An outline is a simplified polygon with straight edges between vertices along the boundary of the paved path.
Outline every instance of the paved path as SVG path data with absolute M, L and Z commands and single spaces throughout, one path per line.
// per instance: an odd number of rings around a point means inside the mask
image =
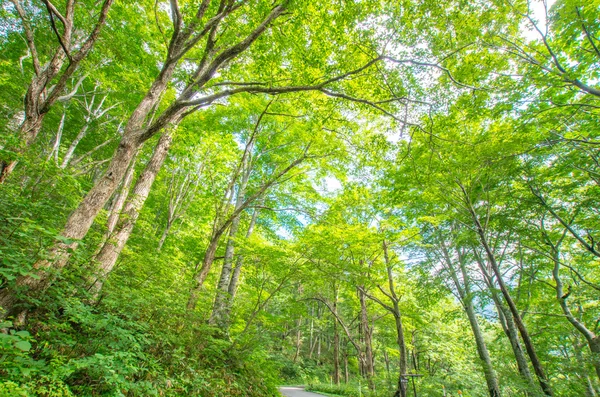
M 301 387 L 282 387 L 279 389 L 282 394 L 287 397 L 323 397 L 323 395 L 304 391 L 305 390 Z

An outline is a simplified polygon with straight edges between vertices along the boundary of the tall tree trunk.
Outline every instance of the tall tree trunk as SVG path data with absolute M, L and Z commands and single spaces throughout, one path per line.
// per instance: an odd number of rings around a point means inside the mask
M 364 340 L 364 366 L 365 376 L 367 379 L 369 390 L 373 391 L 375 387 L 373 382 L 374 372 L 371 328 L 369 324 L 368 312 L 366 302 L 366 296 L 363 285 L 357 289 L 358 291 L 360 306 L 360 322 Z
M 470 283 L 470 278 L 464 261 L 464 257 L 459 251 L 458 256 L 459 267 L 462 278 L 462 284 L 459 278 L 457 272 L 454 267 L 453 261 L 447 248 L 442 241 L 440 245 L 447 266 L 445 266 L 449 273 L 460 298 L 460 300 L 464 308 L 476 343 L 476 347 L 486 381 L 490 397 L 498 397 L 501 395 L 497 376 L 492 364 L 488 349 L 479 325 L 473 302 L 473 295 Z
M 37 294 L 43 292 L 51 282 L 49 269 L 59 271 L 66 266 L 72 251 L 76 249 L 79 241 L 85 237 L 98 214 L 113 194 L 126 173 L 129 166 L 142 143 L 148 138 L 147 128 L 143 128 L 144 122 L 151 111 L 158 102 L 162 93 L 166 88 L 174 70 L 176 63 L 167 63 L 143 99 L 131 115 L 125 128 L 124 134 L 107 170 L 82 200 L 79 205 L 70 215 L 61 234 L 61 238 L 49 251 L 47 258 L 39 260 L 34 264 L 32 274 L 18 277 L 13 288 L 5 288 L 0 291 L 0 305 L 5 309 L 4 316 L 13 314 L 13 307 L 19 302 L 18 293 L 26 291 L 31 294 Z M 174 122 L 172 128 L 177 127 Z
M 238 185 L 235 203 L 235 211 L 238 211 L 238 215 L 232 219 L 229 229 L 229 235 L 225 250 L 224 261 L 219 281 L 217 286 L 215 298 L 211 315 L 209 319 L 209 324 L 215 325 L 224 332 L 228 331 L 229 325 L 229 319 L 225 316 L 227 309 L 231 303 L 231 296 L 229 292 L 234 260 L 235 242 L 239 227 L 242 213 L 239 212 L 245 201 L 245 194 L 248 181 L 251 172 L 250 161 L 250 156 L 245 155 L 242 161 L 242 178 Z M 253 148 L 251 143 L 245 152 L 246 153 Z
M 476 229 L 480 242 L 484 249 L 489 262 L 500 288 L 501 292 L 505 299 L 513 316 L 515 323 L 520 334 L 542 390 L 547 396 L 553 396 L 553 392 L 545 373 L 543 366 L 537 355 L 535 348 L 525 325 L 504 281 L 493 251 L 488 243 L 484 228 L 481 224 L 479 218 L 472 205 L 469 196 L 463 185 L 459 185 L 464 195 L 466 204 Z
M 126 201 L 129 196 L 130 189 L 134 178 L 136 160 L 134 158 L 131 163 L 123 180 L 120 189 L 113 202 L 110 209 L 107 221 L 107 227 L 106 238 L 108 239 L 114 231 Z
M 244 259 L 243 255 L 238 255 L 237 258 L 236 263 L 228 288 L 228 292 L 232 299 L 230 303 L 233 303 L 233 299 L 235 298 L 239 284 L 240 277 Z M 254 209 L 252 217 L 245 236 L 245 239 L 248 240 L 252 234 L 255 226 L 258 215 L 258 210 Z M 232 305 L 230 304 L 227 308 L 226 312 L 229 317 Z
M 217 286 L 213 308 L 211 315 L 209 319 L 209 323 L 218 327 L 223 331 L 228 330 L 228 324 L 225 320 L 224 312 L 229 305 L 230 298 L 229 287 L 234 259 L 235 241 L 241 219 L 241 215 L 238 215 L 232 222 L 229 231 L 229 237 L 226 245 L 225 252 L 224 261 L 219 281 Z
M 297 361 L 300 355 L 302 343 L 302 332 L 301 328 L 302 322 L 302 317 L 300 316 L 296 321 L 296 333 L 295 346 L 295 350 L 293 360 L 294 364 Z
M 483 277 L 491 297 L 494 302 L 498 315 L 501 326 L 511 345 L 519 373 L 522 378 L 531 391 L 537 390 L 528 365 L 527 359 L 524 353 L 519 340 L 519 335 L 511 313 L 504 303 L 499 295 L 493 278 L 486 268 L 484 262 L 480 256 L 475 251 L 475 258 Z
M 349 375 L 348 356 L 348 350 L 346 345 L 345 344 L 344 352 L 343 357 L 344 355 L 344 383 L 348 384 L 347 383 L 349 382 Z
M 566 318 L 579 334 L 585 338 L 591 353 L 592 363 L 595 369 L 597 377 L 600 379 L 600 337 L 591 330 L 579 319 L 572 313 L 567 300 L 571 294 L 571 290 L 570 285 L 565 293 L 563 283 L 560 274 L 561 263 L 560 258 L 560 246 L 565 235 L 565 233 L 555 245 L 544 230 L 544 235 L 546 242 L 551 248 L 551 254 L 554 265 L 552 273 L 555 284 L 556 298 Z
M 389 293 L 385 293 L 381 286 L 380 289 L 389 298 L 392 303 L 392 308 L 386 305 L 382 305 L 390 311 L 393 315 L 395 320 L 397 340 L 399 355 L 399 375 L 396 390 L 393 397 L 407 397 L 407 385 L 408 377 L 406 376 L 408 372 L 408 360 L 402 318 L 402 314 L 400 310 L 399 302 L 400 300 L 396 294 L 393 273 L 393 269 L 388 248 L 388 243 L 384 240 L 382 244 L 388 282 Z
M 333 381 L 336 385 L 340 385 L 340 361 L 339 363 L 340 355 L 340 339 L 337 320 L 334 318 L 334 334 L 333 345 L 334 349 L 333 356 L 334 366 Z M 338 291 L 335 281 L 333 285 L 334 299 L 333 304 L 333 308 L 335 312 L 334 317 L 337 317 Z
M 116 228 L 95 257 L 95 260 L 98 264 L 100 272 L 98 277 L 92 285 L 90 289 L 93 294 L 98 294 L 101 290 L 104 282 L 112 270 L 119 256 L 126 244 L 131 234 L 145 202 L 151 190 L 153 184 L 165 160 L 172 141 L 171 131 L 166 131 L 159 139 L 152 155 L 138 179 L 121 212 Z

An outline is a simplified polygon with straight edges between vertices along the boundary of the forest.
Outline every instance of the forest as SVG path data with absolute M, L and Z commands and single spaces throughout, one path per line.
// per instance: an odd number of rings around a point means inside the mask
M 146 396 L 279 397 L 284 384 L 331 396 L 364 397 L 596 397 L 600 389 L 600 0 L 0 0 L 0 397 Z

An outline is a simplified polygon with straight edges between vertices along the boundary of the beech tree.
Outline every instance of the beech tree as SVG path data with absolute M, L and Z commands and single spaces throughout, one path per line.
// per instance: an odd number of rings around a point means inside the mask
M 0 158 L 3 162 L 0 193 L 0 395 L 259 396 L 290 394 L 281 384 L 302 384 L 312 391 L 344 396 L 596 396 L 600 391 L 598 320 L 599 185 L 597 65 L 599 44 L 598 1 L 458 2 L 322 2 L 243 0 L 76 1 L 0 0 Z
M 28 49 L 28 54 L 31 58 L 33 75 L 24 98 L 24 113 L 23 120 L 18 128 L 17 134 L 20 142 L 16 146 L 16 153 L 20 152 L 23 146 L 30 146 L 38 135 L 42 126 L 43 119 L 53 105 L 57 102 L 68 101 L 75 95 L 85 76 L 81 76 L 70 93 L 65 94 L 64 91 L 70 79 L 91 50 L 98 39 L 101 31 L 106 22 L 113 0 L 105 0 L 98 9 L 99 13 L 97 20 L 93 22 L 87 37 L 80 37 L 82 27 L 74 25 L 79 14 L 85 15 L 85 10 L 81 10 L 75 1 L 67 1 L 64 10 L 60 10 L 53 3 L 48 0 L 42 2 L 45 6 L 52 30 L 58 43 L 54 47 L 47 55 L 39 51 L 34 32 L 31 19 L 37 17 L 35 8 L 30 12 L 26 8 L 25 2 L 13 0 L 12 5 L 21 22 Z M 17 158 L 0 160 L 0 184 L 12 172 L 17 163 Z M 91 8 L 97 7 L 96 3 L 92 4 Z

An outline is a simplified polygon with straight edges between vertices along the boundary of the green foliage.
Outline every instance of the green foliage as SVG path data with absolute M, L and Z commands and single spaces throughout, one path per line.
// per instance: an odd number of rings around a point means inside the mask
M 327 395 L 336 396 L 359 397 L 364 396 L 368 396 L 372 395 L 365 389 L 364 385 L 354 384 L 334 385 L 321 383 L 323 384 L 310 384 L 305 390 L 320 393 Z
M 421 395 L 485 396 L 488 392 L 473 323 L 477 323 L 503 395 L 540 395 L 539 387 L 519 374 L 501 310 L 506 298 L 498 292 L 497 277 L 487 274 L 495 257 L 508 294 L 513 297 L 557 397 L 596 395 L 600 389 L 598 354 L 589 349 L 598 336 L 600 275 L 598 271 L 600 231 L 599 81 L 599 1 L 558 0 L 547 10 L 542 2 L 388 1 L 285 1 L 287 8 L 249 47 L 211 72 L 208 81 L 187 87 L 199 92 L 186 99 L 252 86 L 252 90 L 205 103 L 200 109 L 171 107 L 193 78 L 200 63 L 247 36 L 276 4 L 271 1 L 228 2 L 238 6 L 215 31 L 199 30 L 198 41 L 178 62 L 146 124 L 161 118 L 168 109 L 186 116 L 172 125 L 174 142 L 146 200 L 134 204 L 139 216 L 125 247 L 107 275 L 95 256 L 108 239 L 107 222 L 127 185 L 103 176 L 117 149 L 129 148 L 123 129 L 163 67 L 171 35 L 194 24 L 200 1 L 116 1 L 95 47 L 66 86 L 77 94 L 52 106 L 33 145 L 19 153 L 23 98 L 35 72 L 24 26 L 30 24 L 42 64 L 59 48 L 44 1 L 21 1 L 28 16 L 23 21 L 11 0 L 0 1 L 0 160 L 18 160 L 18 167 L 0 188 L 0 297 L 9 290 L 19 302 L 0 324 L 0 397 L 143 396 L 278 396 L 278 383 L 308 384 L 310 390 L 341 396 L 389 396 L 395 393 L 403 355 L 396 320 L 402 319 L 407 373 L 422 375 L 409 384 Z M 81 241 L 62 236 L 65 220 L 98 182 L 119 187 L 97 215 L 89 215 L 92 228 Z M 225 226 L 194 310 L 187 308 L 191 289 L 219 227 L 235 212 L 237 196 L 250 200 L 239 216 L 239 231 Z M 225 261 L 241 276 L 233 294 L 228 288 L 228 324 L 214 325 L 220 271 L 231 280 Z M 98 1 L 76 1 L 76 40 L 91 27 Z M 141 147 L 131 171 L 136 182 L 152 155 L 158 136 L 154 136 Z M 53 261 L 45 274 L 35 267 L 54 256 L 57 245 L 71 256 L 64 267 Z M 50 281 L 37 291 L 17 282 L 31 276 L 34 281 L 44 275 Z M 282 86 L 304 86 L 296 92 L 265 95 L 259 92 Z M 219 12 L 219 2 L 208 2 L 207 16 Z M 184 26 L 173 25 L 179 4 Z M 372 354 L 373 373 L 368 373 L 367 354 Z M 349 382 L 333 386 L 336 374 Z M 475 315 L 464 313 L 469 304 Z

